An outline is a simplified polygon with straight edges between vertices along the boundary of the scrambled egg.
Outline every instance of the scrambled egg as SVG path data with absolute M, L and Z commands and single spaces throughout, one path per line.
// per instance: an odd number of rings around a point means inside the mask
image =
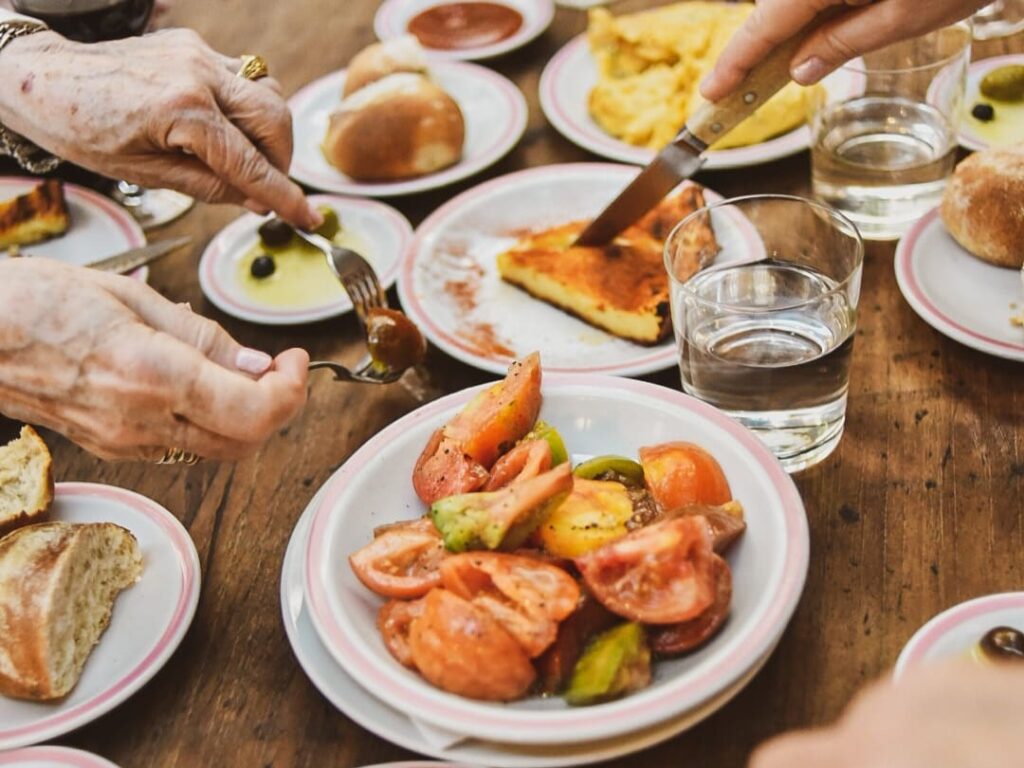
M 588 37 L 599 71 L 599 82 L 589 95 L 589 109 L 596 122 L 608 133 L 632 145 L 659 150 L 675 137 L 689 117 L 703 102 L 697 87 L 733 34 L 753 9 L 751 4 L 694 0 L 668 5 L 658 9 L 616 17 L 604 8 L 591 10 Z M 806 119 L 808 100 L 818 88 L 806 89 L 791 83 L 755 113 L 714 145 L 717 150 L 755 144 L 799 127 Z

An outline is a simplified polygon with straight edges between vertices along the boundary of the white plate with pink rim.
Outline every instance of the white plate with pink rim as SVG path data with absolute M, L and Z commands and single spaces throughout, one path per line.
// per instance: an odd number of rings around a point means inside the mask
M 530 745 L 489 742 L 463 737 L 457 733 L 430 727 L 389 706 L 356 683 L 332 657 L 319 638 L 311 622 L 304 594 L 304 557 L 307 549 L 311 520 L 323 494 L 322 488 L 307 507 L 294 528 L 283 561 L 281 581 L 282 618 L 289 642 L 302 668 L 319 691 L 339 710 L 363 728 L 401 747 L 442 760 L 451 760 L 494 768 L 555 768 L 559 766 L 587 765 L 636 752 L 667 740 L 706 719 L 728 703 L 753 679 L 770 657 L 773 647 L 739 680 L 717 697 L 697 708 L 657 726 L 624 736 L 576 745 Z
M 583 34 L 573 39 L 550 60 L 542 74 L 539 87 L 540 103 L 546 117 L 559 133 L 582 148 L 608 159 L 639 165 L 647 165 L 656 156 L 653 150 L 628 144 L 607 133 L 591 116 L 588 105 L 589 94 L 598 82 L 597 64 L 590 51 L 587 36 Z M 808 149 L 811 139 L 810 129 L 805 124 L 780 136 L 749 146 L 707 152 L 703 170 L 716 170 L 746 167 L 779 159 Z M 824 85 L 846 98 L 862 91 L 864 80 L 862 74 L 840 69 Z
M 22 255 L 49 258 L 82 266 L 146 244 L 146 237 L 141 227 L 129 212 L 109 198 L 93 190 L 65 182 L 63 186 L 70 219 L 69 229 L 63 236 L 20 248 Z M 0 177 L 0 201 L 25 194 L 40 184 L 42 179 L 25 177 Z M 144 281 L 149 276 L 148 267 L 143 267 L 130 274 Z M 7 255 L 0 251 L 0 260 Z
M 894 678 L 898 679 L 912 669 L 922 665 L 957 658 L 964 659 L 972 656 L 972 650 L 989 630 L 1002 626 L 1012 627 L 1024 632 L 1024 592 L 1008 592 L 979 597 L 957 605 L 937 615 L 917 631 L 901 652 L 894 670 Z
M 963 147 L 973 151 L 987 150 L 990 146 L 1006 146 L 1020 142 L 1024 132 L 1024 103 L 1006 104 L 995 103 L 995 120 L 985 124 L 972 115 L 972 109 L 979 102 L 992 103 L 980 94 L 980 86 L 982 79 L 990 72 L 1000 67 L 1015 65 L 1024 65 L 1024 54 L 1018 53 L 983 59 L 973 62 L 968 70 L 964 114 L 960 125 L 959 142 Z
M 205 249 L 199 264 L 199 282 L 204 295 L 222 311 L 244 320 L 267 325 L 287 325 L 313 322 L 342 315 L 352 309 L 351 301 L 338 283 L 332 297 L 294 306 L 282 306 L 265 303 L 245 292 L 240 269 L 241 262 L 259 241 L 258 228 L 267 218 L 247 212 L 219 232 Z M 364 246 L 359 250 L 375 270 L 382 287 L 387 288 L 395 283 L 402 257 L 413 234 L 411 225 L 401 213 L 381 202 L 328 195 L 312 195 L 309 199 L 313 204 L 327 206 L 337 213 L 342 228 L 351 232 Z M 335 281 L 325 269 L 325 277 Z
M 294 150 L 290 175 L 298 181 L 319 190 L 345 195 L 383 197 L 406 195 L 438 188 L 463 180 L 493 165 L 513 149 L 525 131 L 528 120 L 528 108 L 522 92 L 508 79 L 481 66 L 459 62 L 437 62 L 430 67 L 433 78 L 458 103 L 465 120 L 465 141 L 461 160 L 453 166 L 418 178 L 389 182 L 360 182 L 350 178 L 328 163 L 321 150 L 321 144 L 327 131 L 330 114 L 339 107 L 347 72 L 342 70 L 329 74 L 305 86 L 288 101 L 294 117 Z
M 0 752 L 0 768 L 118 768 L 115 764 L 103 758 L 91 753 L 71 748 L 47 745 Z
M 117 706 L 146 684 L 173 654 L 188 630 L 198 604 L 200 585 L 200 565 L 193 542 L 180 522 L 158 503 L 128 490 L 103 485 L 73 482 L 57 484 L 51 519 L 76 523 L 113 522 L 129 530 L 138 539 L 145 566 L 140 581 L 117 596 L 110 623 L 88 660 L 78 684 L 65 699 L 51 703 L 39 703 L 0 697 L 0 751 L 47 741 L 89 723 Z
M 976 350 L 1011 360 L 1024 361 L 1024 328 L 1011 324 L 1011 317 L 1024 313 L 1024 288 L 1019 270 L 994 266 L 971 255 L 950 235 L 936 209 L 921 218 L 900 241 L 896 251 L 895 268 L 898 285 L 904 297 L 919 316 L 936 330 L 950 338 Z
M 675 344 L 669 339 L 655 346 L 643 346 L 608 334 L 504 282 L 497 271 L 497 255 L 514 245 L 520 234 L 595 216 L 639 173 L 636 167 L 604 163 L 576 163 L 539 167 L 492 179 L 450 200 L 421 224 L 403 262 L 397 284 L 403 307 L 427 338 L 448 354 L 474 367 L 503 375 L 512 360 L 538 350 L 542 353 L 547 371 L 591 373 L 636 376 L 670 368 L 678 363 Z M 722 241 L 749 234 L 734 215 L 713 219 L 716 236 Z M 707 188 L 704 195 L 709 203 L 722 198 Z
M 808 531 L 805 510 L 792 480 L 758 438 L 716 409 L 674 390 L 613 376 L 547 375 L 541 417 L 560 431 L 575 458 L 611 453 L 635 455 L 640 446 L 685 439 L 701 445 L 719 460 L 735 496 L 747 510 L 748 530 L 729 558 L 733 570 L 734 598 L 729 622 L 713 641 L 688 657 L 657 663 L 651 687 L 619 701 L 574 710 L 558 698 L 530 698 L 511 704 L 481 703 L 440 691 L 394 661 L 382 642 L 375 622 L 380 603 L 352 574 L 346 558 L 371 539 L 374 527 L 415 516 L 423 509 L 409 481 L 395 483 L 395 474 L 410 471 L 432 432 L 453 416 L 480 388 L 467 390 L 428 404 L 391 425 L 365 444 L 331 477 L 314 512 L 304 562 L 304 582 L 310 615 L 321 641 L 346 672 L 385 703 L 436 728 L 452 730 L 477 739 L 534 745 L 577 744 L 620 737 L 664 724 L 715 699 L 751 671 L 779 640 L 801 595 L 808 563 Z
M 554 17 L 554 0 L 501 0 L 501 4 L 518 12 L 522 17 L 522 24 L 515 33 L 503 40 L 483 46 L 449 50 L 426 48 L 427 55 L 436 60 L 483 60 L 493 58 L 523 47 L 537 38 L 547 30 Z M 409 22 L 418 14 L 427 9 L 448 4 L 445 0 L 385 0 L 379 7 L 374 20 L 374 30 L 380 40 L 385 41 L 408 34 Z

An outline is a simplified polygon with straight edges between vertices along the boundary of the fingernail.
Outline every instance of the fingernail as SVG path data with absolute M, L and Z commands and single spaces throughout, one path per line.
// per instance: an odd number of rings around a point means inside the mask
M 179 303 L 179 307 L 180 306 L 184 309 L 190 312 L 192 311 L 192 307 L 190 303 L 190 302 L 185 301 L 187 302 L 183 302 Z
M 308 216 L 310 224 L 309 229 L 315 229 L 322 225 L 324 221 L 324 216 L 315 206 L 309 205 L 308 210 Z
M 825 76 L 829 70 L 828 64 L 822 59 L 816 56 L 812 56 L 792 68 L 791 73 L 793 80 L 802 85 L 809 85 L 815 83 Z
M 273 358 L 269 355 L 261 351 L 243 347 L 238 352 L 235 363 L 237 368 L 241 371 L 254 375 L 260 375 L 266 372 L 271 366 L 273 362 Z

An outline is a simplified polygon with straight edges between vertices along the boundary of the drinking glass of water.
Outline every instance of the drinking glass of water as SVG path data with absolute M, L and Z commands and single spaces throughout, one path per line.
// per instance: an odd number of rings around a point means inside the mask
M 864 244 L 853 222 L 834 209 L 815 201 L 783 195 L 758 195 L 717 202 L 688 216 L 674 229 L 665 246 L 665 261 L 671 280 L 671 308 L 684 391 L 727 412 L 757 434 L 791 473 L 819 463 L 835 449 L 843 433 L 863 258 Z M 708 224 L 715 238 L 708 238 Z
M 972 35 L 970 22 L 961 22 L 921 37 L 898 43 L 854 61 L 824 81 L 810 100 L 808 120 L 812 133 L 812 181 L 814 196 L 848 215 L 866 239 L 897 239 L 921 216 L 939 204 L 946 181 L 954 168 L 963 106 Z
M 978 11 L 972 16 L 974 40 L 984 40 L 1009 36 L 1024 30 L 1024 0 L 996 0 Z

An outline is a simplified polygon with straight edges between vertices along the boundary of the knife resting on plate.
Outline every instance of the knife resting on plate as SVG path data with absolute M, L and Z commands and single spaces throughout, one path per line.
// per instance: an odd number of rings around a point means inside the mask
M 607 244 L 654 207 L 681 182 L 693 176 L 704 165 L 706 149 L 748 117 L 790 81 L 789 64 L 798 47 L 806 39 L 802 35 L 793 38 L 780 46 L 751 71 L 735 92 L 715 103 L 706 103 L 692 115 L 681 132 L 580 235 L 575 246 L 599 246 Z
M 120 274 L 125 274 L 148 264 L 190 243 L 192 237 L 184 236 L 160 241 L 136 248 L 84 265 L 89 268 Z

